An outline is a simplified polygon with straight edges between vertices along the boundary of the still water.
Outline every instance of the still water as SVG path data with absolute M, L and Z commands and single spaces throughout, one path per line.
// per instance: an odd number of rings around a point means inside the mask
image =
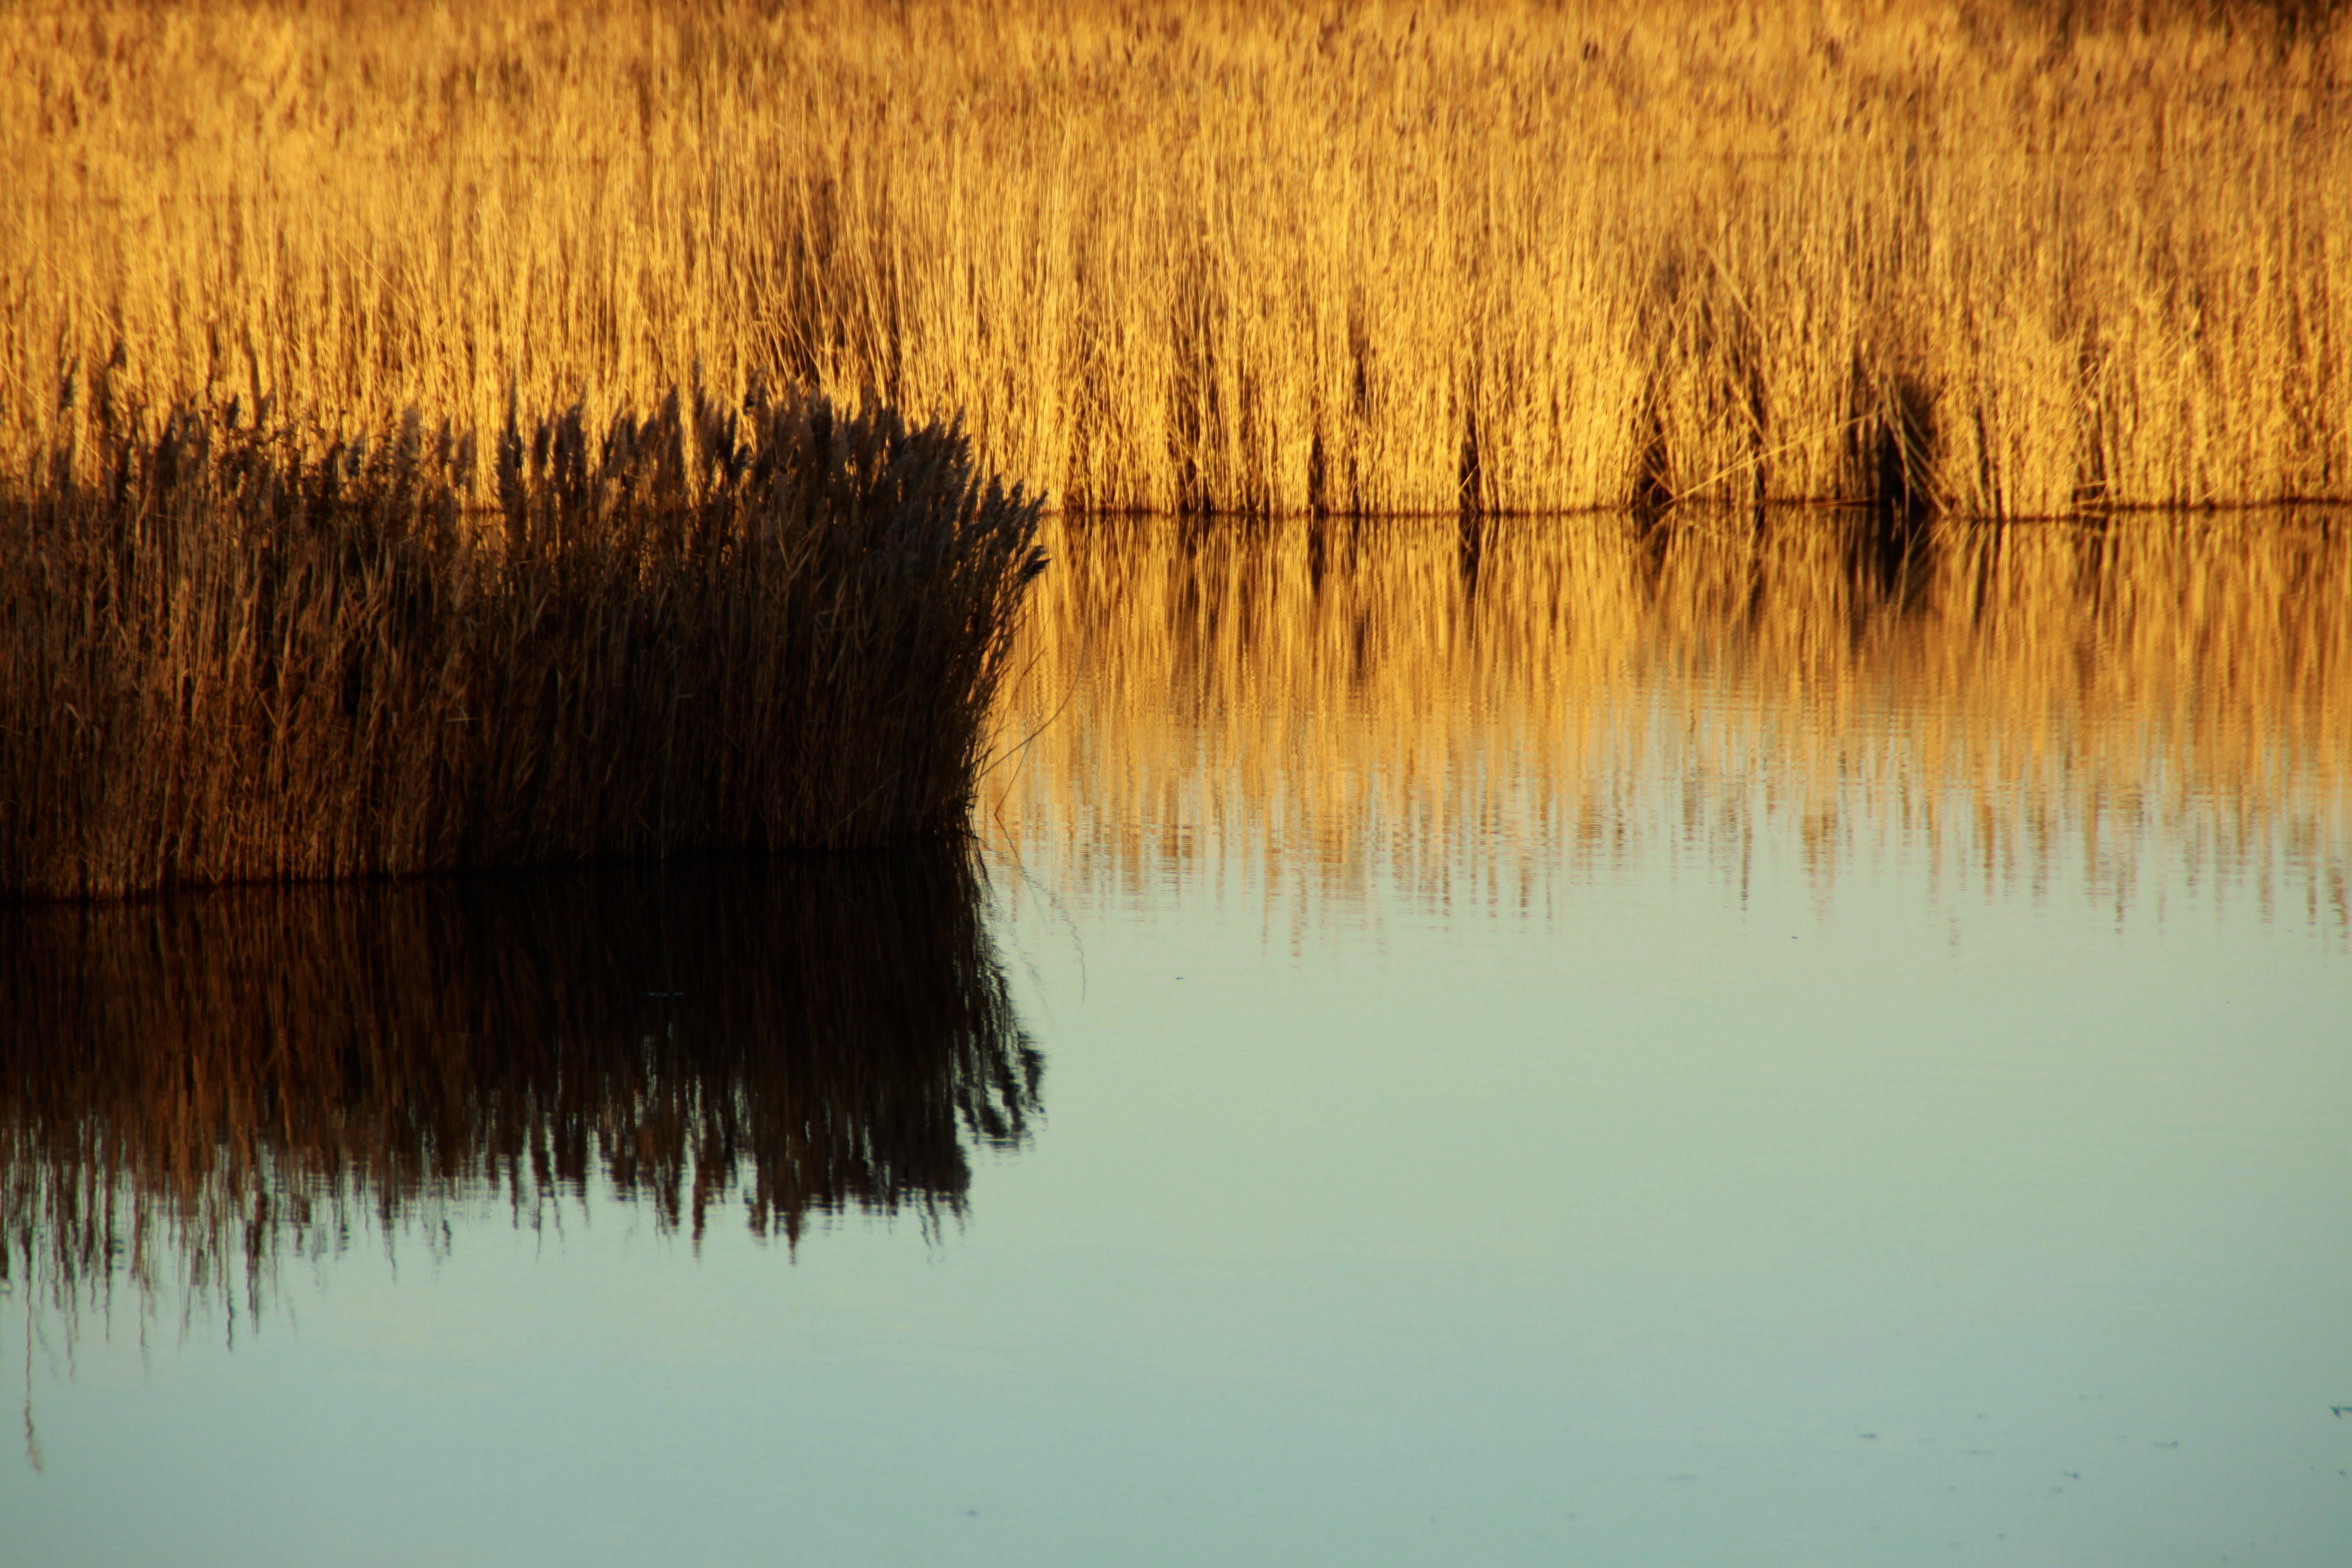
M 2341 1562 L 2352 1556 L 2352 537 L 2339 517 L 1956 528 L 1896 552 L 1820 516 L 1640 528 L 1628 520 L 1064 525 L 1008 699 L 976 855 L 555 874 L 0 912 L 0 1305 L 22 1443 L 0 1470 L 0 1560 L 8 1563 L 1615 1564 Z

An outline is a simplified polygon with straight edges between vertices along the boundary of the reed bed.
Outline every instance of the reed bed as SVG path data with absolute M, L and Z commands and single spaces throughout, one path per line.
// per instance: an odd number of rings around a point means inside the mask
M 2062 523 L 1942 524 L 1894 552 L 1878 530 L 1799 511 L 1645 527 L 1635 519 L 1311 520 L 1186 528 L 1130 518 L 1062 519 L 1000 723 L 1027 749 L 988 783 L 984 816 L 1007 847 L 1061 887 L 1147 904 L 1170 882 L 1213 889 L 1306 930 L 1333 900 L 1373 919 L 1430 908 L 1542 913 L 1620 874 L 1686 872 L 1739 890 L 1795 867 L 1826 902 L 1850 880 L 1893 871 L 1947 911 L 1984 897 L 2091 899 L 2123 922 L 2238 911 L 2342 941 L 2352 933 L 2352 549 L 2342 513 Z
M 886 408 L 839 411 L 821 397 L 752 395 L 741 409 L 671 393 L 653 415 L 591 427 L 578 409 L 482 443 L 410 417 L 377 437 L 327 441 L 225 410 L 173 410 L 157 434 L 103 372 L 63 440 L 21 491 L 0 490 L 0 895 L 93 897 L 232 880 L 324 878 L 731 849 L 856 847 L 960 833 L 1019 597 L 1037 570 L 1034 504 L 976 475 L 965 438 L 946 427 L 909 428 Z M 487 518 L 465 508 L 477 487 L 497 498 Z
M 870 388 L 919 419 L 964 412 L 984 463 L 1071 508 L 1446 513 L 1845 497 L 2000 516 L 2352 495 L 2352 33 L 2334 4 L 2167 0 L 1686 0 L 1469 0 L 1426 6 L 1003 0 L 910 4 L 497 0 L 459 7 L 292 0 L 9 0 L 0 19 L 0 461 L 20 469 L 53 446 L 54 388 L 123 347 L 148 407 L 234 395 L 337 428 L 399 417 L 492 429 L 506 407 L 646 407 L 701 368 L 720 386 L 764 375 L 850 397 Z
M 1037 1116 L 1040 1060 L 1019 1028 L 981 916 L 982 888 L 968 852 L 920 853 L 289 889 L 235 888 L 132 903 L 0 906 L 0 1278 L 73 1318 L 127 1284 L 146 1302 L 252 1311 L 265 1305 L 282 1262 L 415 1234 L 429 1244 L 452 1209 L 505 1205 L 519 1225 L 552 1224 L 592 1195 L 645 1205 L 658 1226 L 696 1239 L 731 1210 L 757 1234 L 794 1240 L 830 1215 L 906 1213 L 933 1227 L 963 1212 L 973 1148 L 1017 1146 Z

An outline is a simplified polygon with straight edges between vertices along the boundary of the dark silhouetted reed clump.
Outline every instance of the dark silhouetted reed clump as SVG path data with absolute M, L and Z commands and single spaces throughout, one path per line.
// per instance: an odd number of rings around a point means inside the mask
M 983 725 L 1024 585 L 1038 571 L 1034 503 L 979 476 L 959 430 L 907 427 L 890 409 L 754 393 L 740 409 L 672 395 L 655 414 L 592 427 L 577 410 L 487 443 L 409 420 L 372 438 L 337 440 L 182 407 L 158 425 L 121 406 L 106 375 L 34 474 L 0 493 L 0 894 L 100 897 L 177 884 L 330 877 L 741 848 L 865 846 L 958 831 L 971 794 Z
M 798 1237 L 813 1216 L 908 1213 L 933 1226 L 962 1211 L 973 1146 L 1017 1146 L 1035 1120 L 1040 1062 L 1019 1027 L 984 925 L 980 882 L 966 845 L 910 853 L 766 859 L 297 888 L 237 887 L 158 900 L 0 905 L 0 1272 L 57 1306 L 100 1305 L 113 1284 L 259 1307 L 281 1260 L 438 1228 L 451 1203 L 505 1200 L 527 1225 L 593 1192 L 649 1206 L 659 1225 L 694 1235 L 732 1208 L 756 1234 Z

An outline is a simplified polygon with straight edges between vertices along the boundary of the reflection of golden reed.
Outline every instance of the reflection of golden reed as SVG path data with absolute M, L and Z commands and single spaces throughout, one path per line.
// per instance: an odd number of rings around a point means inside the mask
M 754 1231 L 797 1238 L 809 1214 L 912 1208 L 930 1221 L 959 1210 L 969 1181 L 966 1140 L 1018 1144 L 1036 1111 L 1039 1060 L 1020 1032 L 980 918 L 978 884 L 967 856 L 852 858 L 291 890 L 240 889 L 107 906 L 0 907 L 0 1278 L 21 1277 L 66 1303 L 104 1291 L 115 1279 L 259 1295 L 280 1253 L 339 1249 L 353 1228 L 395 1229 L 413 1209 L 472 1194 L 503 1196 L 527 1222 L 598 1180 L 700 1238 L 713 1206 L 738 1195 Z
M 2121 907 L 2142 891 L 2254 892 L 2268 911 L 2343 930 L 2352 875 L 2352 550 L 2340 517 L 2134 519 L 2107 527 L 2043 524 L 1940 528 L 1905 555 L 1882 550 L 1865 524 L 1833 514 L 1764 514 L 1645 533 L 1629 519 L 1319 522 L 1207 527 L 1111 519 L 1058 524 L 999 744 L 1038 732 L 994 777 L 993 817 L 1020 850 L 1101 887 L 1253 867 L 1268 881 L 1354 896 L 1388 878 L 1415 895 L 1516 906 L 1540 897 L 1546 872 L 1636 856 L 1699 856 L 1742 879 L 1771 835 L 1784 833 L 1822 887 L 1854 856 L 1894 856 L 1950 885 L 2037 889 L 2076 880 Z
M 2352 140 L 2346 118 L 2352 26 L 2285 0 L 1852 0 L 1835 6 L 1704 0 L 1337 7 L 1187 0 L 976 0 L 968 5 L 502 0 L 455 6 L 93 0 L 0 8 L 0 466 L 43 444 L 61 371 L 125 349 L 150 403 L 238 395 L 338 427 L 422 413 L 489 429 L 507 406 L 649 404 L 702 366 L 714 386 L 767 372 L 853 396 L 869 385 L 917 416 L 965 410 L 989 468 L 1087 506 L 1369 510 L 1620 505 L 1642 492 L 1779 499 L 1894 487 L 1982 512 L 2343 494 L 2352 482 Z

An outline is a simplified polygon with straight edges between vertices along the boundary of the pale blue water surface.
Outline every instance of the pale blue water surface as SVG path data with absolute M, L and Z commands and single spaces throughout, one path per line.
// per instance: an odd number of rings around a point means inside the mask
M 2352 948 L 2343 911 L 2342 675 L 2283 693 L 2271 773 L 2215 768 L 2188 706 L 2073 708 L 2058 756 L 2110 755 L 2119 725 L 2177 806 L 2143 813 L 2132 875 L 2086 839 L 2099 813 L 2029 768 L 1866 786 L 1927 725 L 2015 740 L 2017 672 L 1847 651 L 1843 683 L 1780 699 L 1770 640 L 1594 677 L 1496 676 L 1537 708 L 1494 728 L 1492 680 L 1441 671 L 1360 671 L 1346 755 L 1245 756 L 1314 715 L 1284 711 L 1337 586 L 1291 584 L 1282 562 L 1168 609 L 1152 670 L 1115 634 L 1060 664 L 1063 751 L 1044 743 L 988 814 L 978 958 L 1001 972 L 1022 1048 L 1043 1062 L 1028 1119 L 899 1181 L 814 1202 L 798 1242 L 753 1236 L 742 1182 L 714 1202 L 701 1240 L 594 1160 L 582 1191 L 529 1207 L 473 1175 L 280 1256 L 264 1290 L 114 1283 L 60 1304 L 34 1226 L 4 1300 L 25 1443 L 0 1469 L 0 1562 L 30 1564 L 2332 1564 L 2351 1560 L 2352 1367 Z M 1916 830 L 1926 797 L 2033 775 L 2051 850 L 2020 870 L 1971 876 L 1962 829 Z M 1405 777 L 1326 810 L 1301 767 L 1377 775 L 1394 747 L 1429 744 L 1522 805 L 1461 819 L 1460 801 Z M 642 942 L 605 957 L 631 1039 L 707 1027 Z M 1750 760 L 1692 828 L 1695 737 L 1720 722 Z M 1651 740 L 1555 756 L 1524 740 L 1570 708 Z M 1370 583 L 1456 628 L 1427 647 L 1473 647 L 1475 596 Z M 1088 796 L 1089 765 L 1147 771 L 1174 821 L 1128 835 L 1133 778 Z M 1571 853 L 1562 796 L 1606 798 L 1621 830 Z M 597 874 L 564 885 L 567 907 L 622 897 L 666 920 L 660 894 Z M 1199 617 L 1248 593 L 1263 636 L 1215 643 Z M 864 1101 L 858 1135 L 861 1160 L 888 1166 L 891 1112 Z M 1850 850 L 1823 875 L 1819 800 L 1839 804 Z M 1754 759 L 1829 734 L 1829 774 Z M 1882 706 L 1806 728 L 1842 689 L 1893 693 Z M 559 966 L 466 984 L 568 985 Z M 2200 831 L 2258 850 L 2199 858 Z M 1526 564 L 1481 560 L 1481 594 Z M 1663 623 L 1612 634 L 1655 653 Z M 1782 812 L 1800 772 L 1826 793 Z

